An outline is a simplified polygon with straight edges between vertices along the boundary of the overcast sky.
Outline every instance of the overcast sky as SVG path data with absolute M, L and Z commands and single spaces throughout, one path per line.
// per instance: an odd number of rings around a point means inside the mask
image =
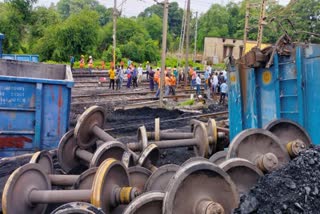
M 146 8 L 154 4 L 154 0 L 127 0 L 123 5 L 122 9 L 123 13 L 122 14 L 126 16 L 135 16 L 137 15 Z M 241 0 L 191 0 L 191 8 L 193 12 L 199 11 L 197 12 L 202 13 L 203 13 L 207 11 L 213 3 L 224 4 L 224 5 L 228 3 L 230 1 L 238 2 Z M 55 3 L 59 1 L 57 0 L 38 0 L 38 5 L 44 6 L 48 6 L 52 3 L 51 2 Z M 107 7 L 113 7 L 113 0 L 98 0 L 100 3 Z M 179 3 L 180 7 L 184 9 L 186 0 L 174 0 L 174 1 Z M 291 0 L 279 0 L 280 4 L 284 5 L 289 4 L 287 3 Z M 118 5 L 120 5 L 123 0 L 118 0 Z M 169 0 L 169 2 L 173 2 L 171 1 Z

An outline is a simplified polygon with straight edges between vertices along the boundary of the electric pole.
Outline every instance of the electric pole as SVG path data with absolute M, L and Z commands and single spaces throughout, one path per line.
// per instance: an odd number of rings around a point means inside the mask
M 118 12 L 117 9 L 117 0 L 114 0 L 113 17 L 113 66 L 115 70 L 116 60 L 116 33 L 117 27 L 116 29 Z
M 244 33 L 243 46 L 242 56 L 244 56 L 246 51 L 247 36 L 249 28 L 249 24 L 250 10 L 250 4 L 248 0 L 246 2 L 246 8 L 245 23 Z
M 197 52 L 197 42 L 198 28 L 198 12 L 196 12 L 196 16 L 195 31 L 195 37 L 194 52 L 194 62 L 196 62 Z
M 184 84 L 184 88 L 187 89 L 187 81 L 189 66 L 188 60 L 189 58 L 189 45 L 190 29 L 189 25 L 190 21 L 190 6 L 191 0 L 188 0 L 187 5 L 186 22 L 186 51 L 185 60 L 186 62 L 185 67 Z
M 160 85 L 160 108 L 164 107 L 163 106 L 163 99 L 164 95 L 163 91 L 165 80 L 165 72 L 166 58 L 167 40 L 167 36 L 168 14 L 169 4 L 168 0 L 165 0 L 163 5 L 164 9 L 163 22 L 163 26 L 162 45 L 162 55 L 161 66 Z
M 261 7 L 259 22 L 258 34 L 257 41 L 257 46 L 260 50 L 262 41 L 263 33 L 263 29 L 265 24 L 266 24 L 265 20 L 266 16 L 265 18 L 266 6 L 266 1 L 268 0 L 262 0 Z

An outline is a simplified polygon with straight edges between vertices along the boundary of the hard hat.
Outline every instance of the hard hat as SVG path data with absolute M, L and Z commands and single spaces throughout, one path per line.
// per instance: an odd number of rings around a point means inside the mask
M 93 56 L 89 56 L 90 60 L 92 57 Z
M 146 62 L 149 63 L 149 61 Z
M 84 55 L 81 55 L 81 58 L 84 58 Z

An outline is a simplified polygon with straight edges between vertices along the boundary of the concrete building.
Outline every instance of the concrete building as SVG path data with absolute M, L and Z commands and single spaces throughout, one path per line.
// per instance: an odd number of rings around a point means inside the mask
M 209 64 L 214 63 L 212 64 L 222 63 L 224 58 L 225 58 L 231 54 L 235 59 L 239 59 L 241 57 L 243 50 L 244 45 L 243 44 L 243 40 L 231 39 L 226 38 L 210 37 L 206 37 L 204 43 L 204 51 L 203 60 Z M 256 46 L 256 41 L 247 41 L 247 48 L 246 52 L 250 50 L 251 50 L 252 47 Z M 262 44 L 262 49 L 269 45 L 270 44 Z

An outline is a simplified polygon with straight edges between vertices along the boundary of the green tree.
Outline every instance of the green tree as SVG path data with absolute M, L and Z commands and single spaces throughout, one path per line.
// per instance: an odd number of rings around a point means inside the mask
M 65 19 L 69 17 L 70 15 L 78 13 L 83 10 L 92 10 L 96 11 L 99 15 L 99 23 L 102 27 L 103 26 L 112 20 L 111 17 L 113 13 L 112 7 L 107 9 L 107 8 L 99 3 L 97 0 L 60 0 L 57 4 L 57 9 L 62 18 Z
M 22 46 L 22 41 L 24 29 L 23 20 L 23 15 L 19 13 L 19 11 L 14 7 L 12 7 L 10 3 L 0 3 L 0 32 L 5 34 L 5 39 L 3 43 L 3 49 L 4 53 L 14 53 L 21 52 Z
M 156 14 L 152 14 L 150 17 L 144 18 L 140 21 L 142 22 L 144 27 L 148 32 L 151 38 L 159 43 L 157 44 L 160 45 L 161 45 L 162 39 L 162 22 L 161 18 L 157 15 Z
M 214 37 L 229 37 L 229 28 L 228 28 L 230 16 L 226 8 L 218 4 L 213 4 L 209 10 L 204 14 L 200 17 L 199 21 L 198 40 L 198 45 L 202 50 L 203 48 L 204 38 L 209 36 Z
M 43 37 L 45 32 L 48 27 L 56 25 L 60 23 L 60 20 L 59 15 L 55 9 L 54 8 L 38 7 L 33 10 L 30 20 L 29 30 L 28 39 L 29 50 L 34 53 L 34 45 L 36 44 L 37 40 Z
M 173 34 L 175 36 L 180 36 L 181 29 L 183 16 L 183 9 L 180 8 L 177 2 L 171 2 L 169 5 L 168 18 L 168 22 L 169 32 Z M 139 17 L 152 17 L 153 14 L 155 14 L 161 18 L 162 21 L 163 15 L 163 7 L 164 6 L 156 4 L 158 5 L 151 5 L 153 6 L 147 8 L 142 12 L 139 15 Z
M 113 60 L 113 46 L 110 45 L 108 49 L 104 51 L 102 55 L 102 59 L 106 62 L 112 62 Z M 122 58 L 122 54 L 120 49 L 118 48 L 116 48 L 116 61 L 119 62 L 120 62 Z
M 31 14 L 32 10 L 32 8 L 33 4 L 37 3 L 37 0 L 5 0 L 5 2 L 8 2 L 22 17 L 22 18 L 26 24 L 27 23 Z

